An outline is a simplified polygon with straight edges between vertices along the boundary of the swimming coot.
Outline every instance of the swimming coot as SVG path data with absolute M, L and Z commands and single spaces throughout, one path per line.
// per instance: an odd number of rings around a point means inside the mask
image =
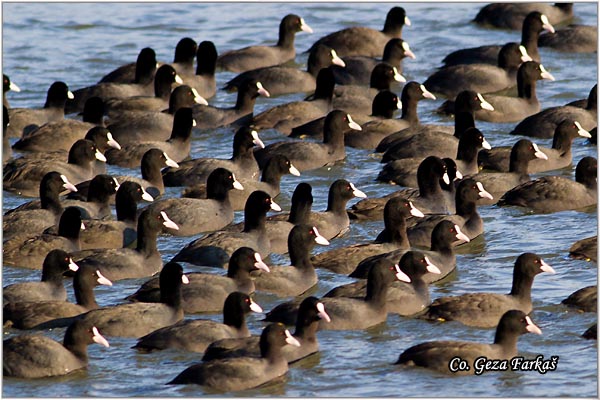
M 294 14 L 287 14 L 281 21 L 279 27 L 279 38 L 277 44 L 272 46 L 251 46 L 240 49 L 227 51 L 221 54 L 217 59 L 217 67 L 219 68 L 238 73 L 263 67 L 282 64 L 295 58 L 296 52 L 294 43 L 296 33 L 301 31 L 312 33 L 312 28 L 306 24 L 302 18 Z
M 247 81 L 252 80 L 259 81 L 268 88 L 271 96 L 279 96 L 284 94 L 300 92 L 314 92 L 316 88 L 316 80 L 318 72 L 322 69 L 335 64 L 344 70 L 345 64 L 343 60 L 338 57 L 336 50 L 324 45 L 319 45 L 316 51 L 309 56 L 307 63 L 307 71 L 302 71 L 295 67 L 283 66 L 275 66 L 259 68 L 244 72 L 227 82 L 224 89 L 229 91 L 233 90 L 237 90 Z
M 28 379 L 60 376 L 88 367 L 87 345 L 97 343 L 109 348 L 109 342 L 102 336 L 97 328 L 81 322 L 74 322 L 65 332 L 63 343 L 61 344 L 47 337 L 39 335 L 22 335 L 3 340 L 3 376 Z
M 147 352 L 172 348 L 180 350 L 202 353 L 213 342 L 227 338 L 234 339 L 249 337 L 250 333 L 246 324 L 246 314 L 253 312 L 261 313 L 263 309 L 246 294 L 239 292 L 231 292 L 224 301 L 223 310 L 223 323 L 205 319 L 184 320 L 156 330 L 138 339 L 137 343 L 132 348 L 142 352 Z
M 358 26 L 346 28 L 329 34 L 321 38 L 314 43 L 308 51 L 312 53 L 319 44 L 325 44 L 335 49 L 341 57 L 356 56 L 381 57 L 385 46 L 388 41 L 393 38 L 401 38 L 404 25 L 410 26 L 411 22 L 407 15 L 403 7 L 393 7 L 388 11 L 383 29 L 380 31 L 370 28 Z
M 512 289 L 509 294 L 485 293 L 469 293 L 461 295 L 442 297 L 435 299 L 421 318 L 436 321 L 458 321 L 468 326 L 491 328 L 497 326 L 503 314 L 510 310 L 519 310 L 527 314 L 531 312 L 533 308 L 531 297 L 531 289 L 535 276 L 543 272 L 555 273 L 554 269 L 545 262 L 537 255 L 533 253 L 523 253 L 517 259 L 514 266 Z
M 584 157 L 578 162 L 575 173 L 575 181 L 561 176 L 545 176 L 522 184 L 505 193 L 498 203 L 500 205 L 513 205 L 523 207 L 531 211 L 539 213 L 551 213 L 566 210 L 587 208 L 597 204 L 597 160 L 593 157 Z
M 220 360 L 214 360 L 192 365 L 167 384 L 199 384 L 220 392 L 238 391 L 258 386 L 280 377 L 288 372 L 288 364 L 282 352 L 282 348 L 287 344 L 300 347 L 300 343 L 289 332 L 282 324 L 269 324 L 262 332 L 259 345 L 261 358 L 249 357 L 243 357 Z
M 184 313 L 219 312 L 223 310 L 224 302 L 228 295 L 234 291 L 250 294 L 255 291 L 255 283 L 249 272 L 257 270 L 270 271 L 269 267 L 262 261 L 260 254 L 248 247 L 239 247 L 232 255 L 229 262 L 226 276 L 197 272 L 187 273 L 189 284 L 182 287 Z M 127 300 L 143 302 L 160 302 L 159 278 L 155 277 L 146 282 L 133 294 L 127 297 Z
M 265 225 L 266 219 L 266 213 L 270 210 L 281 211 L 279 205 L 266 193 L 262 191 L 255 191 L 248 198 L 244 211 L 244 230 L 241 232 L 217 231 L 189 243 L 175 255 L 172 261 L 181 261 L 199 265 L 218 267 L 224 267 L 235 250 L 243 246 L 253 248 L 265 258 L 270 252 L 270 241 L 267 234 Z
M 478 373 L 476 360 L 510 360 L 517 356 L 517 341 L 520 334 L 531 333 L 541 334 L 541 331 L 526 314 L 518 310 L 510 310 L 505 312 L 497 325 L 495 337 L 493 344 L 484 344 L 475 342 L 455 341 L 438 341 L 426 342 L 413 346 L 402 352 L 396 364 L 411 366 L 418 366 L 431 369 L 448 374 L 458 374 L 462 375 Z M 452 360 L 457 358 L 469 364 L 469 369 L 455 371 L 451 369 L 453 365 Z
M 554 28 L 550 23 L 547 16 L 537 11 L 532 11 L 526 17 L 523 22 L 522 27 L 521 44 L 526 48 L 529 55 L 534 61 L 540 62 L 540 57 L 538 49 L 538 40 L 540 33 L 544 30 L 554 33 Z M 461 64 L 486 63 L 495 65 L 498 58 L 498 53 L 501 47 L 500 45 L 486 45 L 478 47 L 463 49 L 455 51 L 447 55 L 442 61 L 445 66 L 449 66 Z

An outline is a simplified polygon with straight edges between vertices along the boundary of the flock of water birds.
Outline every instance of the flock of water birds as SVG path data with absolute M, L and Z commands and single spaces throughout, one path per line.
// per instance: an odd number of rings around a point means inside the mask
M 438 341 L 421 343 L 403 350 L 396 363 L 456 374 L 472 374 L 477 360 L 510 360 L 517 356 L 517 338 L 524 333 L 543 334 L 528 315 L 533 309 L 531 290 L 536 275 L 556 272 L 539 255 L 527 252 L 516 256 L 510 293 L 474 293 L 430 299 L 429 284 L 451 277 L 456 268 L 455 248 L 476 238 L 485 231 L 478 205 L 518 206 L 535 213 L 595 209 L 597 202 L 597 159 L 584 156 L 575 166 L 575 180 L 550 174 L 533 180 L 529 174 L 572 167 L 572 146 L 596 145 L 597 89 L 595 85 L 584 100 L 543 110 L 535 93 L 537 81 L 556 79 L 541 63 L 538 45 L 565 52 L 597 52 L 597 27 L 567 24 L 573 19 L 573 4 L 498 3 L 482 7 L 474 22 L 498 28 L 522 30 L 522 42 L 457 50 L 443 58 L 443 66 L 420 84 L 402 77 L 402 59 L 415 57 L 401 31 L 412 22 L 403 7 L 391 7 L 381 30 L 356 25 L 321 37 L 309 48 L 305 71 L 287 64 L 296 57 L 294 41 L 296 33 L 313 31 L 299 15 L 289 14 L 280 21 L 278 42 L 272 46 L 252 46 L 219 54 L 213 42 L 184 38 L 177 44 L 173 63 L 158 63 L 152 48 L 142 48 L 136 62 L 116 68 L 96 84 L 73 91 L 63 82 L 53 82 L 42 109 L 11 108 L 5 95 L 20 89 L 4 74 L 3 189 L 25 197 L 39 197 L 6 212 L 3 218 L 3 265 L 41 270 L 41 281 L 12 284 L 3 288 L 4 329 L 43 330 L 67 326 L 62 344 L 40 334 L 17 334 L 3 341 L 3 376 L 33 379 L 67 374 L 88 366 L 87 345 L 95 343 L 108 347 L 111 336 L 138 338 L 134 351 L 147 352 L 168 349 L 203 353 L 202 361 L 174 375 L 169 384 L 200 384 L 218 392 L 238 391 L 259 386 L 286 375 L 288 365 L 320 350 L 317 338 L 319 330 L 364 330 L 382 323 L 390 313 L 433 321 L 457 321 L 468 326 L 497 329 L 493 343 Z M 398 184 L 402 189 L 380 198 L 369 198 L 350 181 L 340 178 L 331 183 L 326 211 L 314 212 L 311 183 L 302 181 L 293 191 L 290 213 L 266 214 L 282 209 L 275 201 L 282 177 L 329 166 L 346 158 L 345 146 L 382 152 L 383 167 L 376 180 Z M 223 128 L 233 129 L 231 159 L 194 158 L 190 151 L 195 129 Z M 310 255 L 316 245 L 328 246 L 356 220 L 383 220 L 384 228 L 376 239 Z M 103 308 L 95 301 L 94 288 L 99 285 L 119 286 L 119 280 L 150 278 L 122 304 Z M 250 334 L 245 317 L 251 312 L 264 312 L 252 298 L 254 291 L 271 293 L 284 300 L 266 314 L 267 325 L 259 336 Z M 511 134 L 518 135 L 513 146 L 492 147 L 475 124 L 479 121 L 516 123 Z M 420 124 L 417 109 L 419 101 L 447 97 L 437 112 L 454 115 L 454 126 Z M 207 101 L 217 93 L 215 73 L 221 69 L 238 73 L 223 89 L 238 92 L 232 108 L 216 108 Z M 309 295 L 317 283 L 320 268 L 355 278 L 356 282 L 336 287 L 320 299 Z M 188 243 L 166 265 L 157 247 L 158 235 L 202 236 Z M 596 312 L 597 288 L 594 284 L 575 292 L 564 302 L 581 310 Z M 307 92 L 307 99 L 281 104 L 253 115 L 256 98 Z M 596 236 L 573 244 L 573 257 L 597 260 Z M 184 271 L 182 264 L 226 268 L 226 275 Z M 258 134 L 270 128 L 289 138 L 265 146 Z M 272 253 L 289 255 L 289 266 L 271 266 L 264 261 Z M 106 163 L 132 169 L 131 176 L 106 175 Z M 223 313 L 223 322 L 183 317 L 195 313 Z M 76 303 L 67 302 L 64 276 L 72 277 Z M 165 186 L 185 187 L 182 197 L 165 196 Z M 548 149 L 527 138 L 554 138 Z M 243 223 L 232 224 L 236 211 L 243 211 Z M 404 82 L 400 97 L 390 88 Z M 596 339 L 595 325 L 584 334 Z M 82 120 L 64 117 L 77 112 Z M 19 137 L 11 148 L 7 138 Z M 347 209 L 354 197 L 362 199 Z

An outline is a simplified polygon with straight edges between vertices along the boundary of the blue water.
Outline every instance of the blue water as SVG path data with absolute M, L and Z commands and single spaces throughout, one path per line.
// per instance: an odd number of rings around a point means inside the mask
M 474 377 L 446 376 L 419 369 L 399 369 L 392 365 L 403 350 L 425 340 L 453 339 L 492 342 L 494 331 L 471 328 L 452 323 L 438 325 L 391 315 L 385 325 L 366 331 L 319 332 L 320 353 L 291 368 L 284 382 L 232 395 L 237 396 L 279 396 L 536 397 L 598 397 L 597 343 L 579 337 L 598 318 L 594 314 L 573 312 L 559 303 L 576 289 L 597 283 L 597 264 L 568 258 L 568 249 L 574 241 L 597 233 L 596 212 L 567 211 L 548 215 L 528 215 L 512 208 L 480 207 L 486 229 L 485 234 L 459 253 L 457 279 L 432 287 L 432 297 L 478 291 L 509 292 L 514 260 L 522 252 L 537 252 L 558 272 L 554 275 L 544 274 L 537 277 L 533 287 L 534 310 L 531 317 L 542 330 L 544 335 L 523 335 L 518 342 L 521 354 L 531 359 L 537 355 L 561 357 L 557 369 L 544 375 L 534 372 L 489 373 Z M 2 59 L 4 71 L 23 91 L 9 94 L 12 107 L 39 107 L 43 104 L 48 86 L 55 80 L 64 80 L 73 90 L 91 84 L 121 64 L 134 61 L 140 48 L 151 46 L 161 61 L 171 62 L 175 45 L 183 37 L 214 41 L 219 52 L 252 44 L 275 42 L 279 20 L 290 11 L 299 15 L 314 29 L 314 34 L 299 33 L 296 38 L 298 67 L 304 68 L 306 57 L 303 53 L 319 36 L 357 23 L 379 29 L 391 4 L 375 3 L 69 3 L 3 3 Z M 89 346 L 89 369 L 63 378 L 36 380 L 3 379 L 2 392 L 3 397 L 132 397 L 203 396 L 203 389 L 194 385 L 173 387 L 163 385 L 201 357 L 174 351 L 141 355 L 130 349 L 136 340 L 111 338 L 111 347 Z M 422 81 L 436 69 L 444 55 L 457 48 L 519 40 L 520 32 L 484 29 L 469 23 L 483 4 L 469 3 L 403 3 L 413 24 L 403 32 L 417 58 L 403 62 L 406 79 Z M 371 197 L 381 196 L 397 188 L 373 181 L 380 168 L 378 156 L 369 151 L 347 149 L 347 159 L 330 168 L 304 172 L 301 177 L 284 176 L 278 203 L 288 210 L 291 192 L 303 180 L 312 184 L 315 210 L 325 209 L 329 183 L 344 176 Z M 556 77 L 556 82 L 539 82 L 537 92 L 544 108 L 586 97 L 597 79 L 597 54 L 566 54 L 540 48 L 544 66 Z M 231 132 L 225 128 L 205 133 L 196 131 L 191 155 L 229 157 Z M 382 228 L 382 222 L 353 223 L 344 238 L 333 240 L 330 248 L 373 239 Z M 101 305 L 119 304 L 124 296 L 135 291 L 144 279 L 119 282 L 111 288 L 97 288 L 97 300 Z M 507 134 L 515 124 L 477 123 L 493 146 L 513 144 L 515 138 Z M 433 113 L 442 100 L 419 102 L 419 114 L 422 122 L 452 124 L 452 120 Z M 596 3 L 575 4 L 576 23 L 597 25 Z M 351 279 L 325 271 L 319 271 L 318 296 Z M 39 272 L 5 267 L 2 285 L 39 278 Z M 158 246 L 167 261 L 191 239 L 160 237 Z M 280 103 L 304 97 L 300 94 L 257 100 L 256 113 Z M 574 144 L 574 164 L 585 156 L 596 155 L 597 149 L 577 139 Z M 254 299 L 268 311 L 281 300 L 258 292 Z M 210 104 L 229 106 L 235 102 L 235 95 L 220 91 Z M 3 210 L 13 208 L 24 200 L 4 192 Z M 266 144 L 282 138 L 275 130 L 259 133 Z M 263 326 L 258 315 L 249 317 L 251 331 L 258 334 Z M 234 76 L 229 72 L 218 72 L 218 87 Z M 276 255 L 268 261 L 273 265 L 287 263 L 286 257 Z M 135 174 L 140 171 L 109 167 L 109 172 Z M 61 341 L 64 329 L 43 333 Z M 573 167 L 551 173 L 573 177 Z M 181 188 L 168 188 L 167 196 L 179 196 Z M 539 144 L 550 148 L 552 140 L 535 140 Z M 22 332 L 3 330 L 5 338 Z M 201 317 L 220 319 L 219 314 Z

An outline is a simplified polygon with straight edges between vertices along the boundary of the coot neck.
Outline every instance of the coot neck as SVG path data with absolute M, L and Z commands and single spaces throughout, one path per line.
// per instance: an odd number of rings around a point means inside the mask
M 515 268 L 513 275 L 513 281 L 511 290 L 510 295 L 515 297 L 520 300 L 531 304 L 531 290 L 533 283 L 534 277 L 524 273 Z
M 328 127 L 324 127 L 323 143 L 331 146 L 337 149 L 345 149 L 344 138 L 344 132 L 338 127 Z
M 316 342 L 316 333 L 318 329 L 319 321 L 317 318 L 311 318 L 308 316 L 298 316 L 298 319 L 293 336 L 301 338 L 303 342 Z
M 451 241 L 442 236 L 443 237 L 434 237 L 432 238 L 430 251 L 438 253 L 444 255 L 453 256 L 454 252 Z
M 245 210 L 244 215 L 244 228 L 243 232 L 249 232 L 253 230 L 264 230 L 266 225 L 266 212 L 262 211 L 257 212 L 254 210 Z
M 74 332 L 75 328 L 68 328 L 63 340 L 63 346 L 73 354 L 77 358 L 86 364 L 88 361 L 87 344 L 79 340 L 75 337 Z
M 158 231 L 147 226 L 147 222 L 140 218 L 138 221 L 137 234 L 137 244 L 136 251 L 148 257 L 153 254 L 158 253 L 157 244 Z
M 280 187 L 281 180 L 282 178 L 282 174 L 279 169 L 274 163 L 270 162 L 265 168 L 261 176 L 261 181 L 268 184 L 273 187 L 278 188 Z
M 373 106 L 371 115 L 374 117 L 377 117 L 385 119 L 392 119 L 395 111 L 396 110 L 389 108 L 377 106 Z M 403 115 L 404 117 L 404 112 Z
M 228 193 L 230 189 L 216 182 L 211 182 L 211 185 L 207 185 L 207 199 L 217 200 L 215 201 L 223 202 L 229 199 Z
M 231 279 L 235 281 L 238 287 L 238 290 L 242 291 L 241 289 L 242 287 L 246 288 L 253 284 L 250 274 L 248 270 L 237 265 L 230 267 L 227 271 L 226 276 Z M 257 268 L 252 268 L 255 269 Z
M 259 345 L 261 357 L 267 359 L 271 363 L 276 363 L 283 359 L 282 352 L 282 346 L 277 344 L 269 343 L 265 340 L 260 340 Z
M 169 106 L 167 112 L 169 114 L 173 116 L 175 115 L 175 114 L 180 108 L 185 107 L 185 104 L 180 100 L 171 95 L 169 98 Z
M 89 283 L 84 281 L 84 278 L 80 275 L 76 274 L 74 278 L 73 284 L 76 301 L 76 303 L 87 310 L 91 310 L 99 308 L 98 304 L 97 304 L 93 290 L 96 285 L 94 284 L 90 285 Z
M 597 89 L 595 86 L 590 93 L 588 97 L 588 100 L 586 109 L 595 113 L 597 112 Z
M 104 105 L 100 100 L 99 102 L 95 102 L 90 106 L 88 106 L 87 101 L 84 107 L 82 118 L 82 121 L 95 125 L 104 126 L 104 118 L 103 120 L 104 112 Z
M 456 160 L 461 160 L 467 163 L 471 163 L 477 160 L 477 156 L 480 149 L 472 144 L 474 143 L 470 140 L 459 140 Z
M 516 173 L 522 175 L 527 175 L 528 177 L 528 172 L 529 160 L 522 159 L 518 157 L 511 157 L 509 163 L 509 172 Z
M 181 276 L 175 282 L 171 282 L 171 286 L 163 290 L 162 284 L 160 290 L 160 302 L 176 310 L 182 310 L 182 287 Z
M 292 237 L 288 240 L 288 244 L 289 256 L 291 265 L 298 269 L 303 270 L 310 271 L 314 271 L 314 267 L 310 259 L 310 251 L 314 245 L 310 244 L 300 243 Z
M 531 24 L 525 24 L 524 22 L 522 30 L 522 37 L 521 44 L 526 48 L 527 52 L 532 59 L 538 62 L 540 58 L 538 48 L 538 41 L 539 35 L 542 30 L 540 26 L 537 30 L 535 26 L 539 26 L 539 23 Z
M 49 268 L 44 266 L 42 270 L 41 281 L 50 283 L 54 286 L 60 287 L 63 286 L 63 277 L 62 272 L 56 267 L 51 267 Z
M 245 318 L 245 315 L 242 309 L 236 305 L 236 307 L 231 309 L 227 308 L 223 310 L 223 323 L 228 326 L 232 327 L 239 331 L 243 329 L 247 330 Z
M 405 218 L 400 218 L 396 219 L 384 219 L 384 223 L 385 227 L 378 237 L 376 243 L 391 243 L 395 244 L 400 248 L 409 248 L 410 246 L 407 234 L 406 222 Z
M 318 51 L 314 51 L 312 52 L 311 52 L 307 61 L 307 72 L 315 78 L 316 78 L 320 69 L 328 66 L 329 62 L 328 62 L 324 65 L 321 60 L 320 60 L 318 55 Z
M 142 179 L 146 180 L 153 186 L 157 188 L 162 192 L 164 189 L 164 184 L 163 179 L 160 168 L 152 163 L 153 162 L 142 162 L 141 167 L 141 171 Z
M 108 205 L 111 194 L 109 194 L 107 190 L 102 189 L 98 188 L 99 189 L 91 188 L 90 186 L 90 190 L 88 190 L 87 202 L 94 203 L 98 203 L 104 205 Z
M 468 219 L 477 213 L 476 205 L 475 201 L 470 200 L 461 198 L 457 192 L 456 201 L 456 214 L 466 219 Z
M 163 100 L 168 102 L 171 92 L 172 81 L 171 81 L 165 77 L 159 77 L 159 79 L 155 79 L 154 83 L 154 87 L 155 97 Z
M 401 62 L 405 57 L 403 52 L 396 51 L 396 46 L 385 46 L 382 58 L 382 62 L 387 63 L 397 68 L 398 72 L 401 73 L 402 71 L 402 67 Z
M 45 209 L 52 212 L 56 215 L 61 215 L 64 210 L 60 202 L 59 198 L 58 193 L 53 191 L 49 189 L 44 189 L 46 190 L 40 191 L 40 197 L 41 209 Z
M 115 203 L 117 218 L 118 221 L 129 223 L 135 223 L 137 220 L 137 203 L 135 199 L 129 193 L 118 195 L 121 193 L 117 193 Z
M 136 62 L 136 65 L 134 81 L 135 84 L 147 85 L 151 83 L 154 78 L 156 66 L 156 64 L 151 62 L 150 63 L 142 62 Z
M 64 113 L 64 110 L 67 100 L 66 96 L 58 96 L 54 95 L 52 96 L 47 96 L 44 106 L 45 109 L 52 108 L 63 111 Z
M 334 92 L 335 82 L 333 78 L 333 74 L 330 72 L 326 72 L 320 78 L 317 74 L 317 81 L 315 91 L 311 97 L 309 95 L 310 101 L 319 100 L 324 100 L 331 104 Z
M 95 159 L 90 160 L 85 157 L 78 154 L 74 154 L 76 153 L 72 151 L 70 151 L 68 157 L 68 164 L 75 165 L 88 170 L 92 167 L 92 163 L 94 163 Z
M 176 120 L 170 137 L 168 141 L 170 142 L 175 141 L 179 141 L 183 142 L 189 140 L 191 136 L 192 130 L 192 120 L 187 121 L 182 121 L 178 123 Z
M 572 147 L 573 138 L 568 134 L 567 134 L 560 131 L 554 134 L 552 148 L 558 151 L 561 157 L 567 155 L 571 153 Z
M 383 28 L 381 32 L 393 38 L 402 38 L 402 30 L 404 25 L 404 21 L 396 21 L 392 18 L 386 18 Z
M 468 128 L 475 127 L 475 122 L 474 117 L 472 112 L 466 112 L 457 112 L 455 115 L 455 129 L 454 136 L 460 139 L 462 135 Z
M 330 212 L 337 215 L 346 215 L 346 211 L 345 208 L 348 200 L 343 198 L 338 192 L 329 190 L 328 199 L 328 203 L 327 207 L 326 212 Z
M 413 286 L 414 291 L 418 294 L 420 298 L 426 300 L 425 303 L 429 303 L 429 297 L 430 297 L 428 284 L 422 279 L 422 275 L 417 277 L 413 276 L 414 277 L 411 277 L 412 282 L 408 284 Z
M 585 169 L 577 169 L 576 167 L 575 181 L 583 185 L 590 190 L 597 191 L 597 181 L 596 174 L 592 174 L 588 173 Z
M 62 218 L 58 227 L 58 236 L 63 237 L 79 244 L 79 240 L 81 227 L 81 220 L 70 222 L 72 221 L 63 222 Z
M 234 108 L 239 112 L 252 114 L 256 99 L 258 93 L 252 95 L 246 91 L 238 92 L 236 103 Z
M 508 358 L 514 357 L 518 354 L 517 347 L 517 343 L 519 335 L 518 333 L 507 329 L 498 328 L 495 335 L 494 344 L 499 345 L 502 349 L 502 354 Z
M 367 283 L 365 301 L 377 308 L 384 307 L 387 302 L 387 294 L 389 287 L 392 283 L 383 276 L 377 276 L 377 275 L 371 278 L 373 279 L 368 279 Z
M 518 97 L 525 99 L 531 101 L 529 102 L 537 101 L 536 90 L 536 80 L 531 81 L 531 78 L 525 79 L 522 74 L 518 74 L 517 79 L 518 93 Z
M 390 90 L 391 85 L 389 84 L 391 83 L 388 77 L 386 76 L 381 76 L 377 74 L 372 74 L 370 80 L 370 84 L 368 88 L 378 90 L 376 91 Z
M 417 112 L 417 101 L 410 96 L 409 95 L 405 95 L 404 90 L 401 95 L 402 111 L 401 115 L 401 119 L 407 121 L 412 125 L 419 125 L 419 120 Z
M 284 23 L 281 23 L 279 29 L 279 38 L 277 43 L 277 47 L 280 47 L 289 50 L 294 50 L 295 34 L 293 30 L 288 29 Z
M 435 176 L 431 171 L 429 171 L 426 177 L 417 176 L 419 192 L 419 197 L 423 198 L 427 198 L 439 195 L 442 191 L 439 181 L 441 177 Z
M 232 156 L 231 160 L 233 161 L 245 159 L 251 159 L 255 160 L 254 153 L 253 149 L 254 145 L 251 141 L 247 141 L 245 140 L 240 143 L 235 143 L 233 149 Z
M 312 206 L 312 202 L 304 201 L 298 201 L 292 203 L 292 205 L 289 216 L 288 221 L 289 222 L 295 225 L 303 223 L 307 223 L 309 219 L 311 211 Z
M 206 54 L 203 55 L 197 54 L 197 60 L 196 75 L 201 76 L 210 77 L 214 77 L 216 70 L 216 65 L 217 55 L 212 52 L 210 55 Z

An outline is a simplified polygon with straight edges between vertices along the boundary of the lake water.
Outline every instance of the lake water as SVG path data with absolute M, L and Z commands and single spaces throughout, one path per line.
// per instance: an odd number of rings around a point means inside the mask
M 513 208 L 480 207 L 486 230 L 484 235 L 459 252 L 457 278 L 431 288 L 433 298 L 443 295 L 482 291 L 506 293 L 510 289 L 514 259 L 523 252 L 538 252 L 558 273 L 538 275 L 533 287 L 534 310 L 531 316 L 544 335 L 523 335 L 519 341 L 519 352 L 528 358 L 559 356 L 558 368 L 543 375 L 536 372 L 497 372 L 467 377 L 446 376 L 420 369 L 400 369 L 392 365 L 403 350 L 421 341 L 452 339 L 492 342 L 494 331 L 464 327 L 456 323 L 436 324 L 390 315 L 386 324 L 367 331 L 326 331 L 318 334 L 322 352 L 292 367 L 284 382 L 226 396 L 299 396 L 488 397 L 598 397 L 597 343 L 579 337 L 598 318 L 595 314 L 573 312 L 559 303 L 573 291 L 597 283 L 597 264 L 568 258 L 568 249 L 574 241 L 597 233 L 597 213 L 568 211 L 547 215 L 529 215 Z M 298 65 L 303 68 L 307 58 L 302 52 L 322 35 L 356 23 L 380 29 L 392 3 L 47 3 L 3 3 L 3 70 L 23 91 L 9 94 L 12 107 L 34 107 L 43 105 L 47 88 L 55 80 L 64 80 L 72 90 L 92 84 L 115 67 L 135 60 L 140 48 L 153 47 L 160 61 L 171 62 L 176 43 L 185 35 L 199 41 L 212 40 L 220 52 L 256 43 L 274 43 L 280 18 L 291 12 L 301 15 L 314 30 L 314 34 L 299 33 L 296 38 Z M 66 377 L 40 380 L 2 379 L 3 397 L 160 397 L 205 395 L 201 387 L 164 385 L 181 371 L 200 359 L 200 355 L 171 351 L 142 355 L 130 349 L 135 339 L 111 338 L 111 347 L 89 346 L 89 369 Z M 406 79 L 424 81 L 439 65 L 444 55 L 457 48 L 519 40 L 520 32 L 483 29 L 471 23 L 482 3 L 403 3 L 413 24 L 403 34 L 418 59 L 403 61 Z M 347 148 L 347 159 L 331 167 L 303 173 L 301 177 L 284 176 L 278 203 L 288 210 L 292 191 L 301 180 L 312 183 L 315 210 L 325 210 L 329 183 L 343 176 L 372 197 L 384 195 L 397 188 L 373 180 L 381 167 L 378 156 L 369 151 Z M 538 95 L 544 108 L 586 97 L 597 78 L 597 54 L 566 54 L 540 48 L 543 64 L 557 79 L 538 83 Z M 191 156 L 230 157 L 231 130 L 220 129 L 207 133 L 195 132 Z M 345 237 L 333 240 L 330 248 L 373 239 L 383 227 L 382 222 L 353 223 Z M 111 288 L 97 288 L 96 293 L 100 305 L 118 304 L 145 280 L 120 281 Z M 507 134 L 515 124 L 477 123 L 493 146 L 512 144 L 516 138 Z M 420 102 L 419 111 L 421 122 L 453 124 L 452 120 L 434 113 L 442 100 Z M 192 239 L 162 236 L 158 244 L 166 262 Z M 597 7 L 594 3 L 575 3 L 576 23 L 597 25 Z M 318 296 L 351 279 L 325 271 L 319 271 Z M 5 267 L 2 286 L 19 281 L 39 279 L 39 272 Z M 300 94 L 257 100 L 256 113 L 280 103 L 303 98 Z M 597 149 L 578 139 L 574 144 L 574 164 L 586 155 L 596 156 Z M 258 292 L 254 299 L 268 311 L 282 300 Z M 220 91 L 210 104 L 229 106 L 235 102 L 235 95 Z M 25 201 L 21 198 L 4 192 L 3 209 L 8 210 Z M 250 316 L 249 323 L 252 333 L 259 333 L 263 325 L 260 316 Z M 282 139 L 276 131 L 259 132 L 266 144 Z M 217 76 L 219 88 L 234 75 L 220 71 Z M 286 257 L 276 256 L 267 261 L 273 265 L 287 263 Z M 134 174 L 140 171 L 109 167 L 109 172 Z M 550 173 L 573 177 L 574 167 Z M 44 333 L 62 341 L 63 329 Z M 181 188 L 168 188 L 167 196 L 179 196 Z M 4 329 L 5 338 L 22 332 Z M 550 140 L 535 140 L 540 145 L 551 147 Z M 220 319 L 219 314 L 200 317 Z

